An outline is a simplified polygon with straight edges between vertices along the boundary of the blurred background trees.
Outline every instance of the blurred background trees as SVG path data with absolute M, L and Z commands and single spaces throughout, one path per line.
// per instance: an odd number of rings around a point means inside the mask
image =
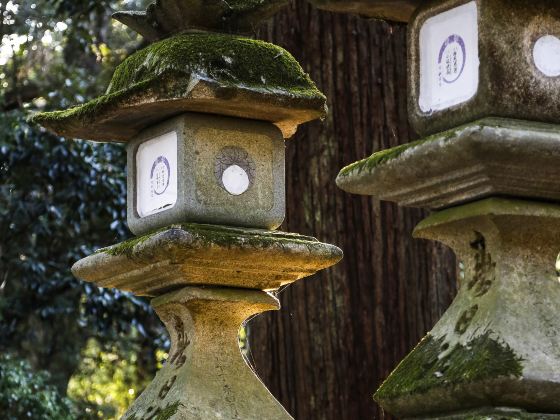
M 111 24 L 110 14 L 116 9 L 144 7 L 145 1 L 0 1 L 0 107 L 3 111 L 0 116 L 0 353 L 11 356 L 0 360 L 0 412 L 11 418 L 63 418 L 61 412 L 41 413 L 38 400 L 24 404 L 26 386 L 30 387 L 30 396 L 45 395 L 43 402 L 47 408 L 61 402 L 76 409 L 70 418 L 111 418 L 119 415 L 153 375 L 157 367 L 157 349 L 166 347 L 166 335 L 146 301 L 118 291 L 101 289 L 75 280 L 69 269 L 74 262 L 99 248 L 125 239 L 129 234 L 125 225 L 125 153 L 122 146 L 61 139 L 26 123 L 27 114 L 39 110 L 66 108 L 98 95 L 105 89 L 115 66 L 129 53 L 142 46 L 142 39 L 118 23 Z M 9 393 L 13 387 L 13 399 L 1 398 Z M 12 403 L 24 411 L 13 411 Z

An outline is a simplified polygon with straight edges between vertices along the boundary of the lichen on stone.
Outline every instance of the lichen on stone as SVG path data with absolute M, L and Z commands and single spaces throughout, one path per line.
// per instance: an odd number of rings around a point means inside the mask
M 421 342 L 398 366 L 395 370 L 382 385 L 375 395 L 376 401 L 383 401 L 398 398 L 404 398 L 408 395 L 415 395 L 424 393 L 432 389 L 454 386 L 462 384 L 507 377 L 513 377 L 518 378 L 522 376 L 522 359 L 505 343 L 498 341 L 492 337 L 492 331 L 472 339 L 467 345 L 456 344 L 451 350 L 445 348 L 445 337 L 436 339 L 428 334 Z
M 247 118 L 252 118 L 257 109 L 260 117 L 273 122 L 294 119 L 300 123 L 313 118 L 312 116 L 302 117 L 296 112 L 308 112 L 318 118 L 326 113 L 326 99 L 292 55 L 281 47 L 263 41 L 223 34 L 193 33 L 178 35 L 155 43 L 133 54 L 117 67 L 106 94 L 83 105 L 60 111 L 39 113 L 32 116 L 31 121 L 42 125 L 61 135 L 68 135 L 107 141 L 128 141 L 131 135 L 126 129 L 140 130 L 143 126 L 135 110 L 149 104 L 168 104 L 169 111 L 162 105 L 157 109 L 163 120 L 184 111 L 202 111 L 191 103 L 198 100 L 189 96 L 199 83 L 206 84 L 203 89 L 211 89 L 205 98 L 205 111 L 225 115 L 233 115 L 231 110 L 225 105 L 229 98 L 244 97 L 241 102 L 232 101 L 232 107 Z M 277 116 L 271 112 L 281 107 L 287 115 Z M 179 109 L 173 108 L 172 101 L 182 101 Z M 120 127 L 125 120 L 129 127 Z
M 168 406 L 159 413 L 155 420 L 166 420 L 170 419 L 173 415 L 177 414 L 180 404 L 179 402 L 175 402 L 175 403 Z
M 133 251 L 136 246 L 141 244 L 148 240 L 155 235 L 166 229 L 159 229 L 149 234 L 133 238 L 115 245 L 109 247 L 97 249 L 96 253 L 104 253 L 113 256 L 119 256 L 123 255 L 131 257 Z
M 166 408 L 151 416 L 150 415 L 150 419 L 157 420 L 168 420 L 178 412 L 180 405 L 178 401 L 174 403 L 167 406 Z M 139 420 L 135 412 L 129 417 L 124 420 Z
M 214 80 L 225 85 L 253 88 L 271 92 L 282 91 L 300 96 L 311 96 L 322 95 L 292 55 L 280 47 L 266 42 L 242 37 L 217 34 L 183 34 L 153 44 L 127 58 L 116 70 L 107 93 L 111 94 L 143 82 L 156 80 L 168 72 L 173 72 L 188 77 L 196 76 L 206 79 Z
M 113 256 L 123 256 L 132 257 L 135 248 L 150 239 L 161 233 L 165 233 L 165 237 L 160 238 L 163 241 L 175 242 L 182 230 L 183 231 L 193 236 L 193 243 L 197 243 L 207 247 L 214 246 L 226 247 L 241 246 L 260 248 L 265 248 L 273 246 L 281 246 L 285 244 L 292 245 L 316 246 L 320 247 L 324 246 L 315 238 L 306 236 L 275 231 L 267 231 L 256 229 L 251 229 L 212 225 L 189 223 L 174 225 L 163 228 L 142 236 L 134 238 L 116 245 L 99 249 L 96 253 L 103 253 Z
M 467 124 L 442 133 L 435 134 L 425 138 L 388 149 L 379 151 L 374 153 L 369 157 L 353 163 L 343 168 L 337 177 L 342 178 L 353 175 L 357 175 L 363 172 L 370 172 L 375 168 L 389 161 L 396 159 L 404 153 L 421 145 L 438 141 L 446 141 L 456 139 L 463 131 L 468 129 L 473 130 L 481 130 L 486 124 L 486 120 L 482 120 Z

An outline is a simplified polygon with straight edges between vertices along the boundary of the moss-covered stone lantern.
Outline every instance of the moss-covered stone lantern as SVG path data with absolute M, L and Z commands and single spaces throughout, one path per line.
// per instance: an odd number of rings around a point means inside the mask
M 560 284 L 555 268 L 560 248 L 560 85 L 559 50 L 560 6 L 554 1 L 530 1 L 480 0 L 472 1 L 438 0 L 423 4 L 409 26 L 409 120 L 420 133 L 436 133 L 410 143 L 376 153 L 341 170 L 336 183 L 347 192 L 371 195 L 406 206 L 429 208 L 436 211 L 414 229 L 414 237 L 440 241 L 454 249 L 459 261 L 459 292 L 450 307 L 417 347 L 400 363 L 373 396 L 384 409 L 399 418 L 466 419 L 560 419 L 560 319 L 557 315 L 560 299 Z
M 237 336 L 240 324 L 250 316 L 280 307 L 278 301 L 270 292 L 336 263 L 342 256 L 340 249 L 310 237 L 273 231 L 284 220 L 284 140 L 292 136 L 299 124 L 325 116 L 325 99 L 294 58 L 281 47 L 246 37 L 258 23 L 286 4 L 287 0 L 231 0 L 227 1 L 157 0 L 144 12 L 119 12 L 114 17 L 141 33 L 151 44 L 129 57 L 117 68 L 106 94 L 84 105 L 67 110 L 35 115 L 34 121 L 65 137 L 126 143 L 128 155 L 128 224 L 133 233 L 143 236 L 101 250 L 75 264 L 72 271 L 80 279 L 106 287 L 116 287 L 139 296 L 155 297 L 152 305 L 170 332 L 172 344 L 168 361 L 124 416 L 126 420 L 155 419 L 286 419 L 291 418 L 247 366 L 239 351 Z
M 177 222 L 215 223 L 273 229 L 282 223 L 285 211 L 284 188 L 284 138 L 291 137 L 300 123 L 325 116 L 325 99 L 292 56 L 280 47 L 260 41 L 235 35 L 199 32 L 203 29 L 218 31 L 225 21 L 231 27 L 249 29 L 256 19 L 239 11 L 235 18 L 204 18 L 217 12 L 213 8 L 197 7 L 187 1 L 154 3 L 143 22 L 137 13 L 118 13 L 116 17 L 131 25 L 150 38 L 165 38 L 132 55 L 117 68 L 106 94 L 84 105 L 65 111 L 40 114 L 34 120 L 63 136 L 104 141 L 127 142 L 128 158 L 128 224 L 133 233 L 140 234 Z M 175 34 L 160 29 L 156 37 L 153 28 L 162 28 L 174 8 L 180 8 L 185 16 L 195 13 L 195 18 L 183 22 L 198 31 Z M 275 10 L 280 2 L 272 2 L 262 8 Z M 228 8 L 224 6 L 220 10 L 224 15 Z

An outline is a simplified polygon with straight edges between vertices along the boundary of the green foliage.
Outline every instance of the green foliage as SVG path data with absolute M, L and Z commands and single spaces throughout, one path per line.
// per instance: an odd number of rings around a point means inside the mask
M 26 122 L 29 111 L 67 107 L 103 93 L 116 64 L 124 57 L 141 46 L 140 38 L 119 24 L 111 25 L 110 15 L 115 8 L 141 7 L 147 2 L 96 0 L 75 1 L 48 0 L 41 2 L 0 2 L 0 161 L 0 351 L 29 362 L 25 367 L 37 371 L 49 371 L 50 375 L 37 375 L 46 384 L 52 384 L 61 395 L 65 392 L 70 377 L 88 366 L 81 362 L 82 348 L 94 337 L 104 350 L 111 349 L 122 358 L 142 354 L 143 375 L 151 376 L 156 367 L 155 347 L 165 345 L 165 333 L 146 301 L 120 291 L 103 289 L 76 280 L 69 271 L 73 263 L 99 248 L 128 238 L 129 234 L 125 224 L 125 154 L 122 147 L 62 139 Z M 66 406 L 63 400 L 52 400 L 52 410 L 60 403 L 61 410 Z M 114 375 L 126 375 L 117 362 Z M 11 409 L 0 409 L 3 418 L 12 414 Z M 65 419 L 57 415 L 32 418 Z M 8 390 L 6 395 L 17 395 L 16 391 Z
M 30 419 L 39 420 L 46 419 L 69 420 L 74 419 L 76 415 L 75 408 L 69 399 L 60 396 L 57 390 L 48 384 L 49 375 L 45 372 L 34 372 L 26 362 L 16 360 L 10 356 L 2 355 L 0 359 L 0 411 L 3 420 L 15 420 Z
M 90 339 L 87 346 L 82 352 L 81 363 L 77 374 L 73 376 L 69 384 L 68 391 L 69 398 L 81 402 L 81 412 L 88 414 L 92 418 L 101 418 L 106 419 L 122 417 L 128 407 L 142 391 L 149 381 L 149 378 L 143 377 L 137 365 L 139 361 L 137 352 L 130 349 L 126 353 L 115 346 L 105 350 L 96 339 Z

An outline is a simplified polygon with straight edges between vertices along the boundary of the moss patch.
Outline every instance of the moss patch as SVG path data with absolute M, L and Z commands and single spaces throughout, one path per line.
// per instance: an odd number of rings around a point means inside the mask
M 166 229 L 159 229 L 146 235 L 133 238 L 115 245 L 109 247 L 103 248 L 98 249 L 95 254 L 101 253 L 105 253 L 109 255 L 116 256 L 125 255 L 129 257 L 132 255 L 133 250 L 136 246 L 141 244 L 157 234 L 165 230 Z
M 187 98 L 192 89 L 191 80 L 203 80 L 220 88 L 216 101 L 222 101 L 242 90 L 257 95 L 254 100 L 263 106 L 264 98 L 272 99 L 286 107 L 307 108 L 324 113 L 326 99 L 290 53 L 278 46 L 262 41 L 230 35 L 201 33 L 197 34 L 183 34 L 155 43 L 132 55 L 118 66 L 106 94 L 83 105 L 66 110 L 36 114 L 30 118 L 35 123 L 41 124 L 57 132 L 65 132 L 70 124 L 80 127 L 94 126 L 112 118 L 115 114 L 122 113 L 119 118 L 124 119 L 134 110 L 135 104 L 149 101 L 156 102 Z
M 169 406 L 162 411 L 160 413 L 156 418 L 155 420 L 167 420 L 169 419 L 178 412 L 179 406 L 179 402 L 177 402 Z
M 443 388 L 464 383 L 470 383 L 490 379 L 496 379 L 502 377 L 522 377 L 522 359 L 516 355 L 510 347 L 491 338 L 491 331 L 470 341 L 467 346 L 457 345 L 443 357 L 439 357 L 444 351 L 444 338 L 437 340 L 430 336 L 425 337 L 412 353 L 407 356 L 383 384 L 374 396 L 377 401 L 382 401 L 397 398 L 402 398 L 412 394 L 421 394 L 435 388 Z
M 180 404 L 179 402 L 176 402 L 170 405 L 169 405 L 158 413 L 154 413 L 155 417 L 154 416 L 150 416 L 151 419 L 156 420 L 169 420 L 173 415 L 177 414 Z M 127 418 L 126 420 L 139 420 L 135 413 L 132 416 Z
M 275 45 L 261 41 L 242 37 L 214 34 L 188 34 L 173 37 L 153 44 L 129 57 L 117 68 L 108 90 L 108 95 L 150 80 L 156 80 L 167 72 L 176 72 L 185 76 L 195 75 L 229 85 L 247 87 L 271 92 L 282 91 L 296 95 L 313 97 L 321 94 L 309 77 L 302 69 L 298 62 L 285 50 Z
M 474 123 L 467 124 L 457 128 L 441 133 L 436 134 L 416 141 L 397 146 L 393 148 L 380 151 L 373 154 L 368 158 L 358 161 L 343 168 L 339 173 L 339 177 L 344 177 L 359 174 L 363 172 L 370 172 L 375 168 L 386 162 L 393 160 L 400 156 L 406 151 L 427 143 L 438 141 L 446 141 L 456 139 L 460 133 L 466 129 L 471 129 L 480 130 L 487 125 L 485 121 L 481 120 Z
M 173 243 L 183 231 L 193 236 L 193 243 L 202 246 L 211 246 L 228 247 L 241 246 L 259 248 L 266 248 L 274 246 L 287 246 L 299 244 L 311 247 L 319 247 L 324 248 L 325 252 L 332 252 L 333 256 L 339 252 L 338 248 L 327 246 L 319 242 L 316 238 L 295 234 L 273 231 L 269 231 L 254 229 L 247 229 L 222 226 L 188 223 L 190 224 L 173 225 L 107 248 L 100 249 L 95 253 L 104 253 L 113 256 L 123 256 L 132 257 L 134 248 L 161 233 L 163 234 L 160 241 Z

